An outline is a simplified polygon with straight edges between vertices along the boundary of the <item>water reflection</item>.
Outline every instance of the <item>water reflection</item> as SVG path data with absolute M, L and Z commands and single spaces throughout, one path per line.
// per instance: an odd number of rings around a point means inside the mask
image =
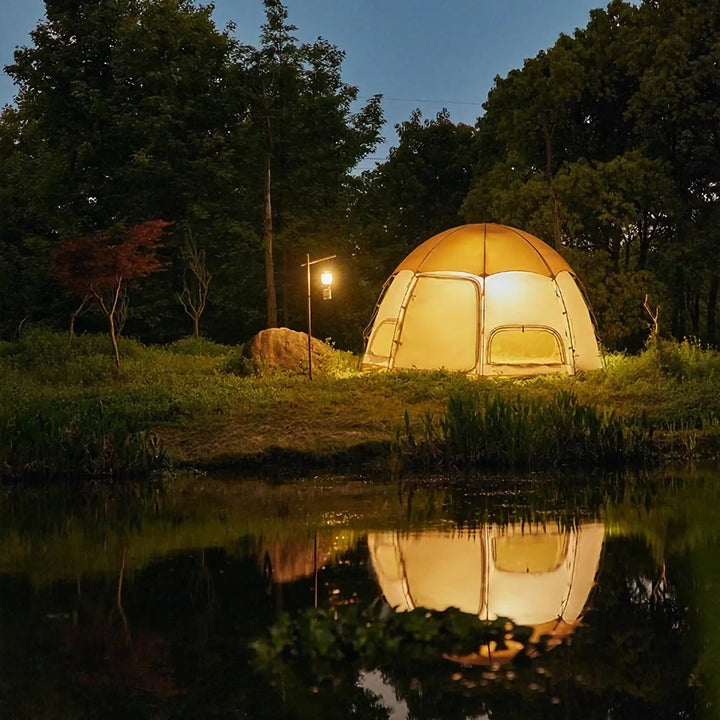
M 533 628 L 529 642 L 536 646 L 542 638 L 548 647 L 555 647 L 579 625 L 583 609 L 589 598 L 600 561 L 605 527 L 600 522 L 567 528 L 517 524 L 502 526 L 485 525 L 472 529 L 459 529 L 453 532 L 428 531 L 406 534 L 398 532 L 372 533 L 367 538 L 372 565 L 386 601 L 399 612 L 420 607 L 441 611 L 454 607 L 487 621 L 502 617 Z M 509 640 L 501 650 L 493 643 L 482 645 L 475 653 L 451 657 L 459 662 L 486 665 L 509 662 L 523 646 L 517 641 Z
M 472 486 L 440 483 L 410 486 L 324 480 L 286 486 L 201 480 L 160 493 L 14 491 L 0 496 L 0 714 L 3 718 L 348 718 L 451 718 L 715 718 L 720 650 L 720 569 L 720 478 L 713 472 L 682 477 L 667 473 L 603 484 L 542 483 L 536 479 Z M 513 618 L 511 631 L 499 618 Z

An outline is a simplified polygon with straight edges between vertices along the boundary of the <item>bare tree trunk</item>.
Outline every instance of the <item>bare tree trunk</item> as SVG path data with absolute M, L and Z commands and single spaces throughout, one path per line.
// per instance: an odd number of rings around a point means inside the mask
M 267 324 L 269 328 L 277 327 L 277 301 L 274 274 L 273 246 L 272 206 L 271 195 L 271 158 L 269 152 L 265 159 L 264 188 L 264 213 L 263 236 L 267 301 Z
M 544 122 L 542 128 L 545 142 L 546 158 L 545 176 L 551 204 L 553 227 L 553 247 L 559 248 L 561 244 L 561 229 L 559 213 L 559 205 L 552 181 L 552 162 L 553 158 L 552 147 L 552 130 L 548 122 Z
M 115 317 L 122 285 L 122 278 L 118 278 L 112 304 L 110 308 L 106 311 L 109 323 L 109 331 L 114 352 L 115 359 L 117 368 L 120 366 L 120 357 L 115 322 Z
M 74 330 L 76 318 L 85 310 L 87 304 L 90 299 L 90 296 L 85 296 L 81 303 L 75 311 L 71 312 L 70 317 L 69 336 L 70 342 L 74 337 Z
M 188 229 L 185 246 L 182 251 L 182 256 L 186 266 L 186 270 L 189 269 L 194 277 L 194 281 L 188 282 L 186 273 L 183 274 L 183 290 L 177 296 L 185 312 L 193 320 L 193 330 L 194 338 L 198 339 L 200 335 L 199 328 L 199 322 L 206 306 L 212 276 L 207 267 L 205 250 L 200 250 Z
M 717 340 L 716 335 L 716 319 L 718 294 L 720 289 L 720 278 L 717 274 L 712 277 L 708 296 L 707 317 L 707 340 L 710 345 L 715 345 Z
M 115 360 L 116 366 L 120 367 L 120 359 L 118 343 L 115 328 L 114 313 L 108 316 L 109 324 L 109 331 L 114 353 Z

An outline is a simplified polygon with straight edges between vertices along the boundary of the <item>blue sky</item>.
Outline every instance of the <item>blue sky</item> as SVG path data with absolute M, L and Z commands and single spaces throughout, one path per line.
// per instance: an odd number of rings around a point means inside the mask
M 419 108 L 425 117 L 432 118 L 445 106 L 454 121 L 474 124 L 496 75 L 503 76 L 543 49 L 550 47 L 561 33 L 571 34 L 588 23 L 590 10 L 608 4 L 599 0 L 398 0 L 286 0 L 290 22 L 297 27 L 296 35 L 300 41 L 311 41 L 320 36 L 346 51 L 343 79 L 359 88 L 360 99 L 379 93 L 384 95 L 383 106 L 387 122 L 383 133 L 387 141 L 359 169 L 371 167 L 377 158 L 383 159 L 389 147 L 397 143 L 393 125 L 408 119 L 414 108 Z M 0 68 L 11 62 L 14 48 L 30 43 L 29 33 L 44 15 L 44 3 L 40 0 L 0 0 Z M 214 17 L 219 28 L 232 20 L 237 26 L 235 34 L 242 41 L 256 45 L 264 16 L 261 0 L 216 0 Z M 0 76 L 0 105 L 11 102 L 15 91 L 7 74 Z

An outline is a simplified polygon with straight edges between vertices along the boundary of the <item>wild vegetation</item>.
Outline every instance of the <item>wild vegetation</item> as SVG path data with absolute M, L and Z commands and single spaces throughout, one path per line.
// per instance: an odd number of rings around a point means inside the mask
M 108 351 L 109 340 L 101 335 L 80 335 L 70 341 L 65 334 L 36 328 L 28 330 L 20 341 L 0 343 L 0 472 L 4 479 L 67 477 L 121 478 L 173 463 L 177 466 L 255 468 L 261 463 L 271 472 L 298 472 L 318 466 L 341 468 L 371 460 L 413 465 L 455 467 L 483 466 L 536 467 L 637 462 L 657 457 L 692 458 L 717 453 L 720 448 L 720 354 L 690 342 L 657 341 L 638 356 L 607 355 L 606 370 L 576 378 L 548 376 L 531 380 L 473 380 L 461 375 L 438 372 L 367 375 L 357 372 L 357 357 L 339 350 L 311 383 L 306 376 L 280 373 L 248 376 L 238 348 L 190 338 L 162 347 L 151 347 L 120 337 L 123 362 L 118 368 Z
M 601 464 L 716 453 L 719 430 L 717 333 L 720 134 L 720 5 L 714 0 L 617 0 L 591 13 L 588 24 L 495 81 L 476 126 L 455 125 L 446 111 L 429 121 L 416 112 L 398 127 L 398 144 L 374 170 L 356 176 L 355 167 L 381 141 L 382 99 L 375 95 L 358 107 L 358 89 L 342 81 L 343 50 L 323 39 L 301 43 L 283 0 L 262 0 L 266 14 L 256 47 L 239 44 L 231 27 L 217 29 L 211 8 L 189 0 L 45 0 L 45 16 L 5 70 L 17 85 L 16 101 L 0 112 L 0 469 L 3 478 L 124 477 L 174 462 L 215 467 L 262 462 L 280 472 L 292 457 L 295 466 L 389 457 L 429 467 Z M 608 354 L 605 372 L 572 379 L 547 377 L 525 382 L 478 382 L 440 372 L 361 376 L 354 370 L 363 332 L 384 279 L 412 247 L 451 225 L 480 220 L 512 224 L 539 235 L 566 256 L 586 286 Z M 314 382 L 283 375 L 248 377 L 238 348 L 265 326 L 305 327 L 306 276 L 300 269 L 308 254 L 337 254 L 338 282 L 333 303 L 316 303 L 314 332 L 345 348 Z M 93 333 L 104 327 L 111 337 L 112 347 Z M 52 333 L 68 326 L 73 342 Z M 142 277 L 129 302 L 127 287 Z

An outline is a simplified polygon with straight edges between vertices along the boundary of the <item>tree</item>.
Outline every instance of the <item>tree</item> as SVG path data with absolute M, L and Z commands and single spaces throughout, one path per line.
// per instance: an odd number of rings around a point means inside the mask
M 211 8 L 197 8 L 187 0 L 78 0 L 70 4 L 61 0 L 45 0 L 47 18 L 30 34 L 34 45 L 16 50 L 14 63 L 6 69 L 18 86 L 17 105 L 24 134 L 40 154 L 36 175 L 52 170 L 47 182 L 36 187 L 47 211 L 56 208 L 47 218 L 48 224 L 62 235 L 97 230 L 119 222 L 137 222 L 147 217 L 185 218 L 191 205 L 220 188 L 218 173 L 224 168 L 223 148 L 234 119 L 228 104 L 227 69 L 233 44 L 228 35 L 217 32 L 211 20 Z
M 374 170 L 364 173 L 359 180 L 352 216 L 356 226 L 355 233 L 360 252 L 366 255 L 371 276 L 381 283 L 397 263 L 412 249 L 436 233 L 459 224 L 461 204 L 469 189 L 477 152 L 476 136 L 471 126 L 453 123 L 447 110 L 441 111 L 433 120 L 423 119 L 420 110 L 415 110 L 409 119 L 396 127 L 399 138 L 398 145 L 390 150 L 388 159 Z
M 720 156 L 720 54 L 720 6 L 710 0 L 658 0 L 637 5 L 615 0 L 604 10 L 592 11 L 590 24 L 570 37 L 561 36 L 554 46 L 494 83 L 477 130 L 484 149 L 462 211 L 467 220 L 492 220 L 517 225 L 554 242 L 557 248 L 578 248 L 610 260 L 608 276 L 591 273 L 598 285 L 588 282 L 589 296 L 612 296 L 618 285 L 640 272 L 647 287 L 632 294 L 634 307 L 621 313 L 629 318 L 642 317 L 642 299 L 663 284 L 668 289 L 663 301 L 672 306 L 663 311 L 677 337 L 689 332 L 714 342 L 720 284 L 717 223 Z M 608 334 L 619 342 L 638 334 L 633 322 L 623 329 L 614 323 Z
M 674 234 L 658 254 L 658 267 L 668 278 L 673 289 L 672 328 L 676 337 L 689 333 L 716 342 L 716 317 L 720 276 L 717 269 L 720 262 L 720 235 L 717 222 L 720 205 L 717 189 L 720 182 L 720 29 L 720 6 L 711 0 L 663 0 L 641 5 L 636 43 L 632 47 L 631 58 L 639 78 L 639 85 L 629 104 L 628 113 L 649 154 L 667 163 L 675 192 L 681 201 Z
M 200 337 L 199 326 L 199 321 L 206 307 L 210 283 L 212 279 L 212 275 L 208 269 L 206 261 L 206 253 L 204 249 L 199 249 L 192 234 L 188 231 L 185 245 L 183 249 L 183 259 L 187 270 L 189 270 L 192 277 L 189 281 L 185 272 L 183 276 L 183 288 L 178 298 L 185 312 L 193 320 L 193 334 L 196 339 Z
M 504 162 L 514 168 L 519 162 L 530 182 L 541 177 L 544 184 L 549 212 L 549 228 L 544 235 L 556 248 L 561 245 L 562 233 L 559 203 L 553 181 L 555 172 L 564 159 L 569 142 L 568 133 L 569 118 L 573 105 L 579 101 L 584 80 L 585 69 L 577 60 L 573 38 L 563 35 L 551 49 L 525 61 L 522 70 L 513 70 L 506 79 L 497 78 L 485 104 L 486 114 L 479 122 L 480 133 L 493 135 L 499 162 Z M 481 175 L 473 193 L 481 196 L 486 188 Z M 477 215 L 477 210 L 466 204 L 465 212 Z M 479 197 L 473 201 L 481 206 L 485 204 Z
M 154 216 L 199 228 L 209 256 L 220 255 L 226 246 L 245 241 L 244 221 L 251 205 L 242 182 L 244 142 L 239 129 L 246 114 L 232 81 L 232 68 L 236 58 L 236 44 L 227 31 L 219 32 L 213 23 L 211 6 L 199 7 L 189 0 L 46 0 L 46 17 L 31 34 L 31 44 L 16 51 L 14 63 L 6 69 L 18 85 L 17 106 L 7 113 L 3 129 L 8 135 L 9 178 L 0 177 L 0 198 L 12 194 L 14 218 L 0 218 L 0 247 L 9 242 L 14 249 L 7 272 L 18 275 L 26 253 L 23 246 L 37 236 L 44 244 L 39 266 L 48 267 L 51 246 L 61 238 L 87 236 L 119 224 L 134 225 Z M 145 286 L 133 319 L 145 333 L 152 332 L 156 338 L 179 332 L 183 315 L 175 300 L 175 277 L 156 275 Z M 168 234 L 165 253 L 171 260 L 181 258 L 182 235 Z M 44 287 L 30 277 L 37 299 L 31 304 L 42 306 Z M 45 301 L 44 315 L 58 312 Z M 230 269 L 240 273 L 241 261 Z
M 311 218 L 341 217 L 351 169 L 378 140 L 382 117 L 378 97 L 354 112 L 358 89 L 341 82 L 342 51 L 322 40 L 303 45 L 294 40 L 282 2 L 266 0 L 267 20 L 259 49 L 239 45 L 231 36 L 231 28 L 219 32 L 212 21 L 212 6 L 199 6 L 192 0 L 46 0 L 46 17 L 31 34 L 31 44 L 16 51 L 14 63 L 6 69 L 18 85 L 17 104 L 0 122 L 0 155 L 5 173 L 0 178 L 0 197 L 11 210 L 0 209 L 0 276 L 28 278 L 9 302 L 1 298 L 2 328 L 8 335 L 25 317 L 58 319 L 60 311 L 51 304 L 43 279 L 30 272 L 33 267 L 49 267 L 50 249 L 61 238 L 89 236 L 119 224 L 132 225 L 157 216 L 190 228 L 205 250 L 214 290 L 203 319 L 216 337 L 233 342 L 262 327 L 262 286 L 266 283 L 268 303 L 279 294 L 281 310 L 287 320 L 295 260 L 292 227 L 311 227 Z M 132 320 L 134 333 L 163 341 L 181 332 L 183 312 L 175 299 L 179 276 L 169 273 L 150 277 L 136 298 Z M 182 260 L 183 234 L 174 231 L 166 237 L 164 254 L 171 260 Z M 268 257 L 264 273 L 261 252 L 264 224 Z M 277 319 L 277 304 L 266 314 Z M 258 214 L 266 199 L 268 211 Z
M 32 147 L 22 129 L 23 123 L 16 108 L 6 107 L 0 114 L 0 216 L 0 333 L 0 337 L 15 337 L 24 324 L 57 310 L 57 294 L 50 274 L 48 261 L 50 242 L 40 217 L 46 212 L 36 201 L 30 168 L 34 163 Z
M 275 247 L 277 238 L 293 223 L 306 223 L 308 217 L 336 210 L 351 169 L 380 141 L 379 130 L 383 120 L 378 97 L 374 97 L 356 113 L 351 112 L 351 105 L 357 98 L 358 90 L 341 80 L 341 68 L 345 53 L 321 38 L 312 43 L 299 44 L 293 34 L 296 28 L 287 22 L 288 12 L 282 0 L 264 0 L 266 19 L 262 31 L 260 48 L 245 51 L 243 81 L 250 106 L 250 131 L 261 149 L 257 157 L 263 190 L 263 210 L 262 229 L 265 269 L 267 324 L 272 327 L 278 324 Z M 285 276 L 291 263 L 287 255 L 289 248 L 283 247 Z
M 607 162 L 582 160 L 567 164 L 556 174 L 555 183 L 565 211 L 565 223 L 574 247 L 606 251 L 612 260 L 615 271 L 647 270 L 651 252 L 662 245 L 671 233 L 679 205 L 667 165 L 660 161 L 651 159 L 641 152 L 636 150 L 616 156 Z
M 118 331 L 117 320 L 119 306 L 129 287 L 136 286 L 139 280 L 164 268 L 156 253 L 162 245 L 161 237 L 164 230 L 171 224 L 162 220 L 153 220 L 119 230 L 119 242 L 112 242 L 111 233 L 100 233 L 62 241 L 57 247 L 53 255 L 53 272 L 70 294 L 81 299 L 81 307 L 91 298 L 95 300 L 107 319 L 116 365 L 121 364 L 117 339 Z

